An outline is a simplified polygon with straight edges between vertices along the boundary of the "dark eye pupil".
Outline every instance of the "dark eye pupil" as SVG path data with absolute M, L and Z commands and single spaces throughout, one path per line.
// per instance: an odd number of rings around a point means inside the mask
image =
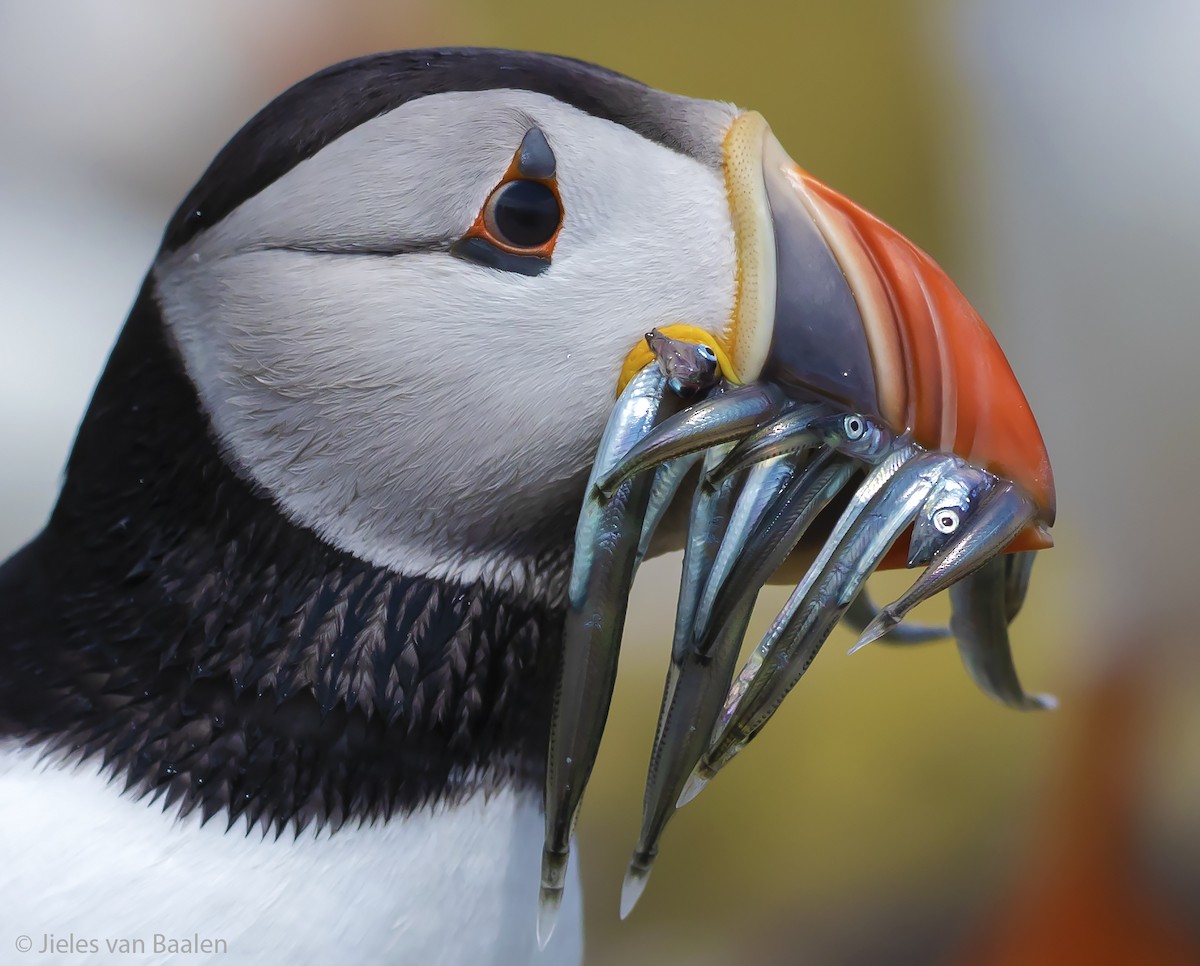
M 539 182 L 526 180 L 515 180 L 505 185 L 492 197 L 490 217 L 491 227 L 500 241 L 517 248 L 537 248 L 550 240 L 559 226 L 561 213 L 557 199 L 549 187 Z

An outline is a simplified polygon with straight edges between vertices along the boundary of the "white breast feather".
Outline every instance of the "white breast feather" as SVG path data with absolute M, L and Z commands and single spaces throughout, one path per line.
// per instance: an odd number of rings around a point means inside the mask
M 534 928 L 543 822 L 536 795 L 505 790 L 486 796 L 480 792 L 460 806 L 428 809 L 378 825 L 265 839 L 239 825 L 227 833 L 221 814 L 201 828 L 197 815 L 181 820 L 155 806 L 125 796 L 90 764 L 74 767 L 39 764 L 37 752 L 10 746 L 0 753 L 0 921 L 5 925 L 3 962 L 157 964 L 171 957 L 154 954 L 154 938 L 225 940 L 227 952 L 182 956 L 172 962 L 323 964 L 332 963 L 429 966 L 572 966 L 582 960 L 582 927 L 578 876 L 568 887 L 562 917 L 549 947 L 538 955 Z M 97 940 L 99 953 L 36 956 L 50 933 L 57 939 Z M 142 939 L 146 955 L 109 954 L 105 940 Z M 13 945 L 21 934 L 33 941 L 33 954 L 14 959 Z

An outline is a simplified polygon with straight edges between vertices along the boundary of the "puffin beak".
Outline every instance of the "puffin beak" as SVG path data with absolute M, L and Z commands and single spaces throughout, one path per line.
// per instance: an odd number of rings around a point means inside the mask
M 897 434 L 906 432 L 927 450 L 951 453 L 1022 488 L 1037 506 L 1037 520 L 1011 550 L 1051 547 L 1049 528 L 1055 519 L 1055 494 L 1048 453 L 1028 403 L 1000 347 L 976 311 L 939 266 L 908 239 L 799 167 L 786 153 L 760 114 L 749 112 L 736 119 L 726 138 L 726 170 L 744 278 L 757 274 L 757 281 L 743 283 L 729 344 L 734 379 L 777 384 L 797 401 L 820 400 L 878 419 Z
M 1049 548 L 1056 501 L 1048 456 L 1032 412 L 1000 348 L 980 317 L 937 264 L 906 238 L 794 164 L 757 112 L 736 117 L 724 139 L 724 170 L 738 257 L 735 308 L 726 330 L 715 334 L 685 325 L 667 326 L 629 355 L 621 376 L 622 391 L 601 447 L 580 520 L 560 682 L 552 725 L 546 789 L 546 837 L 539 935 L 546 939 L 563 886 L 570 836 L 606 718 L 627 591 L 649 527 L 678 489 L 686 470 L 703 460 L 691 507 L 670 667 L 647 782 L 642 829 L 623 890 L 622 915 L 630 910 L 644 887 L 671 812 L 693 796 L 757 734 L 805 672 L 834 626 L 849 612 L 864 641 L 912 642 L 896 625 L 916 601 L 966 580 L 1002 553 Z M 1005 628 L 995 617 L 1017 611 L 1023 583 L 1000 580 L 953 596 L 956 628 L 972 642 L 962 651 L 974 678 L 1018 708 L 1049 707 L 1049 700 L 1019 700 Z M 736 678 L 734 663 L 761 585 L 790 571 L 802 541 L 819 531 L 825 538 L 783 609 Z M 705 346 L 717 361 L 713 385 L 693 386 L 683 409 L 663 419 L 643 420 L 636 439 L 624 431 L 646 387 L 654 386 L 655 406 L 676 382 L 671 367 Z M 866 578 L 878 568 L 928 564 L 907 595 L 877 611 L 863 592 Z

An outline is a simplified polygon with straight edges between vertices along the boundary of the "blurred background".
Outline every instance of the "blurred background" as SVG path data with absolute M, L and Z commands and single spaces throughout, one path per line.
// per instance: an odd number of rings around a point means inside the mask
M 1192 635 L 1196 516 L 1186 501 L 1200 475 L 1200 412 L 1196 226 L 1200 224 L 1200 5 L 1190 2 L 948 0 L 692 3 L 439 0 L 1 3 L 0 26 L 0 557 L 34 535 L 49 512 L 74 429 L 172 210 L 228 137 L 274 94 L 322 66 L 361 53 L 389 48 L 460 44 L 533 48 L 591 59 L 665 89 L 758 108 L 799 163 L 903 231 L 941 261 L 992 325 L 1026 390 L 1047 440 L 1059 483 L 1058 547 L 1040 558 L 1029 600 L 1012 633 L 1025 684 L 1060 696 L 1061 711 L 1026 716 L 995 705 L 972 687 L 951 644 L 845 655 L 852 638 L 839 630 L 769 729 L 670 829 L 646 897 L 628 922 L 617 922 L 618 887 L 633 843 L 670 633 L 678 557 L 647 564 L 635 590 L 615 705 L 579 831 L 588 894 L 588 963 L 1200 963 L 1200 657 Z M 786 591 L 765 594 L 754 629 L 763 630 Z M 872 583 L 877 599 L 903 589 L 904 574 Z M 938 601 L 917 617 L 946 619 Z

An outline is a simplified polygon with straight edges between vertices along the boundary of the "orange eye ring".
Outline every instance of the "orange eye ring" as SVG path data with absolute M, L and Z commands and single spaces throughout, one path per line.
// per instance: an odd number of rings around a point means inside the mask
M 526 274 L 539 274 L 549 268 L 551 257 L 566 214 L 556 181 L 556 161 L 546 138 L 536 126 L 527 132 L 504 175 L 493 189 L 466 234 L 450 248 L 453 253 L 489 266 Z
M 547 181 L 519 177 L 502 182 L 493 190 L 476 221 L 487 241 L 501 249 L 516 254 L 550 257 L 562 223 L 563 211 L 561 202 L 555 186 Z

